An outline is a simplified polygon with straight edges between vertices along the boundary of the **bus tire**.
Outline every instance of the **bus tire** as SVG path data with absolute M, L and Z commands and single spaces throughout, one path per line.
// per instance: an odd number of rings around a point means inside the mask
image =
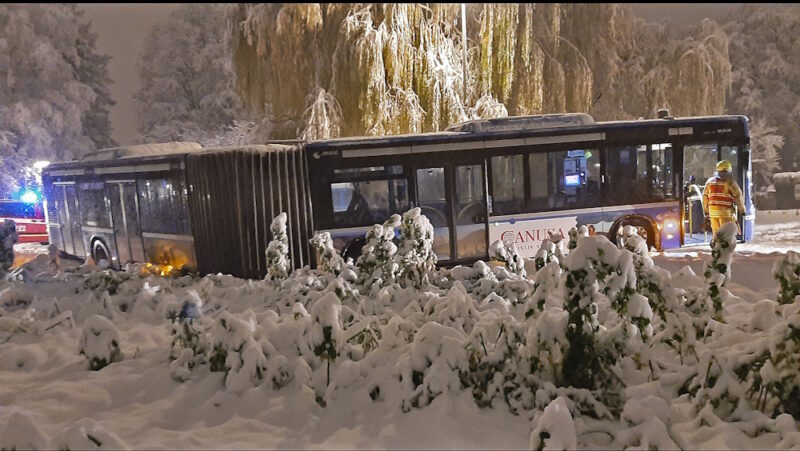
M 614 244 L 618 244 L 618 237 L 624 227 L 630 225 L 638 229 L 640 235 L 645 234 L 643 237 L 646 241 L 648 249 L 652 249 L 661 250 L 660 236 L 654 222 L 649 217 L 641 215 L 629 215 L 617 219 L 609 230 L 609 238 Z
M 110 268 L 111 261 L 110 253 L 107 247 L 101 238 L 94 238 L 91 242 L 91 254 L 95 265 L 100 266 L 100 261 L 106 260 Z

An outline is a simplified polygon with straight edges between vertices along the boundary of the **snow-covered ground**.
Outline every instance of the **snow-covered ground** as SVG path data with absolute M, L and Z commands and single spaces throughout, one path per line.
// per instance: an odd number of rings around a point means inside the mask
M 218 449 L 285 448 L 526 449 L 545 439 L 553 447 L 606 448 L 635 447 L 729 449 L 800 448 L 797 415 L 765 415 L 746 399 L 733 381 L 701 384 L 695 396 L 679 392 L 679 377 L 711 371 L 713 360 L 765 348 L 781 317 L 800 328 L 798 308 L 777 305 L 778 285 L 772 275 L 773 264 L 789 250 L 800 251 L 800 217 L 793 212 L 759 212 L 755 241 L 736 247 L 728 295 L 723 287 L 723 322 L 708 321 L 714 310 L 687 317 L 713 329 L 695 343 L 696 358 L 680 359 L 659 342 L 661 324 L 652 312 L 654 331 L 649 352 L 625 335 L 633 355 L 616 362 L 623 382 L 622 401 L 610 415 L 592 402 L 604 400 L 605 387 L 589 392 L 548 384 L 545 369 L 532 378 L 506 363 L 546 355 L 557 361 L 561 357 L 553 347 L 560 335 L 543 338 L 558 327 L 565 296 L 561 285 L 546 294 L 546 305 L 526 321 L 526 299 L 537 296 L 529 285 L 496 268 L 488 273 L 465 268 L 450 274 L 424 293 L 411 288 L 378 289 L 367 301 L 347 291 L 358 283 L 346 269 L 337 278 L 309 271 L 280 287 L 268 281 L 245 281 L 226 276 L 167 278 L 136 272 L 101 272 L 63 260 L 57 269 L 43 254 L 23 267 L 22 281 L 0 282 L 0 448 L 201 448 Z M 712 257 L 709 248 L 688 248 L 652 256 L 657 266 L 669 271 L 673 287 L 704 294 L 703 268 Z M 200 331 L 194 349 L 207 349 L 202 357 L 173 346 L 173 331 L 182 331 L 178 312 L 198 308 L 191 331 Z M 611 295 L 596 294 L 599 321 L 611 330 L 620 323 L 610 303 Z M 108 355 L 115 330 L 122 359 L 93 372 L 86 357 Z M 513 348 L 512 329 L 528 342 L 517 355 L 499 354 L 502 343 Z M 227 350 L 226 371 L 212 371 L 215 346 Z M 469 379 L 473 385 L 464 389 L 466 369 L 488 373 L 490 380 Z M 337 351 L 328 380 L 325 342 Z M 725 409 L 725 398 L 740 395 L 737 409 Z M 504 400 L 504 388 L 516 390 L 520 397 Z M 479 385 L 485 390 L 480 404 L 472 393 Z M 527 335 L 535 326 L 539 347 Z M 505 363 L 502 371 L 492 373 L 491 367 Z M 650 358 L 650 368 L 637 360 Z M 474 356 L 483 366 L 469 363 Z

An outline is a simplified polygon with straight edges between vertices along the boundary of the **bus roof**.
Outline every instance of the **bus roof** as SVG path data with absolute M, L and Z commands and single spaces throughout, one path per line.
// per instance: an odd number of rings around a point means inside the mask
M 201 145 L 195 142 L 170 142 L 166 143 L 158 143 L 124 146 L 113 148 L 101 149 L 84 155 L 81 161 L 99 161 L 112 160 L 124 158 L 163 155 L 179 153 L 187 153 L 203 149 Z
M 627 120 L 596 122 L 587 114 L 566 114 L 558 115 L 526 116 L 475 121 L 459 124 L 441 132 L 399 135 L 362 137 L 350 137 L 316 141 L 308 143 L 307 147 L 312 151 L 377 148 L 464 142 L 522 138 L 540 135 L 565 135 L 577 133 L 599 133 L 614 129 L 623 129 L 635 124 L 644 128 L 661 128 L 665 131 L 670 128 L 697 125 L 723 125 L 730 126 L 739 125 L 746 127 L 746 116 L 736 115 L 704 116 L 691 117 Z

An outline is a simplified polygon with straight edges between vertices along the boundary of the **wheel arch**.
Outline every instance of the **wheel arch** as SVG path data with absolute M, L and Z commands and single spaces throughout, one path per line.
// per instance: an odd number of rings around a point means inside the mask
M 619 230 L 625 225 L 634 225 L 646 227 L 648 232 L 648 236 L 653 239 L 647 244 L 660 251 L 662 249 L 661 242 L 661 234 L 656 222 L 652 217 L 640 214 L 628 214 L 618 217 L 609 229 L 608 236 L 613 243 L 617 244 L 617 238 Z

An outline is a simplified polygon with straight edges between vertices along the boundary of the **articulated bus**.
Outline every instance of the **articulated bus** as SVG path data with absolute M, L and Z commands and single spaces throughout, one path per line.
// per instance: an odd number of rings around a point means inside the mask
M 710 242 L 701 204 L 703 186 L 721 159 L 729 160 L 745 196 L 746 211 L 739 212 L 740 242 L 752 239 L 755 219 L 753 204 L 747 119 L 743 116 L 719 116 L 600 122 L 585 114 L 563 114 L 470 121 L 440 132 L 395 136 L 343 138 L 309 142 L 292 141 L 265 145 L 210 149 L 172 144 L 168 152 L 157 152 L 152 144 L 148 152 L 112 150 L 114 156 L 51 165 L 42 173 L 48 202 L 50 240 L 66 253 L 97 260 L 106 258 L 116 267 L 130 261 L 176 266 L 204 273 L 225 272 L 241 277 L 264 277 L 267 269 L 265 254 L 271 219 L 281 212 L 287 212 L 292 264 L 297 268 L 315 262 L 308 240 L 316 232 L 330 232 L 336 248 L 346 256 L 357 257 L 369 226 L 418 206 L 434 225 L 434 249 L 441 265 L 452 266 L 487 258 L 488 246 L 497 239 L 515 244 L 524 257 L 532 257 L 550 233 L 566 235 L 571 227 L 585 225 L 591 234 L 605 234 L 614 242 L 625 225 L 635 226 L 651 248 L 659 250 Z

